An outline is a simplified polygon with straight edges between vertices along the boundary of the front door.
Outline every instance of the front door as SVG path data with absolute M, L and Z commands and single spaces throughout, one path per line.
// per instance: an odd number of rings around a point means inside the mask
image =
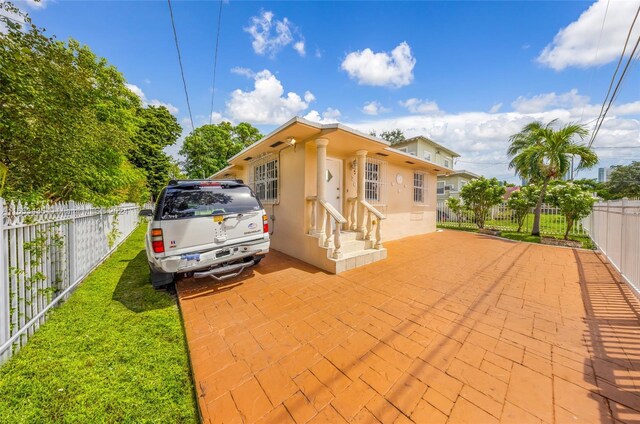
M 327 201 L 342 215 L 342 167 L 343 163 L 342 160 L 327 158 L 326 164 L 327 170 L 326 180 L 327 182 L 326 191 Z

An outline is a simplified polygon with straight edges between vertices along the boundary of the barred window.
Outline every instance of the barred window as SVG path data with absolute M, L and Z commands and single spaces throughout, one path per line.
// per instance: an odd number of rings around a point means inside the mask
M 382 204 L 384 201 L 384 180 L 385 162 L 371 158 L 367 158 L 365 165 L 365 199 L 369 202 L 376 204 Z
M 421 172 L 415 172 L 414 175 L 414 203 L 419 204 L 425 204 L 425 174 Z
M 278 159 L 272 159 L 270 154 L 269 155 L 260 159 L 256 160 L 253 164 L 250 182 L 250 185 L 254 191 L 257 198 L 264 202 L 276 202 L 278 199 L 278 176 L 279 168 Z

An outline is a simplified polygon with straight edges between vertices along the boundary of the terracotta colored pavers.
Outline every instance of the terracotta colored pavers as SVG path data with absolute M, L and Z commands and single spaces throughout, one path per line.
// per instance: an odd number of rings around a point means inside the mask
M 258 267 L 240 278 L 220 284 L 210 280 L 184 280 L 177 284 L 203 422 L 315 422 L 517 423 L 640 422 L 640 302 L 601 259 L 593 252 L 511 242 L 460 232 L 443 232 L 386 243 L 389 259 L 334 276 L 274 251 Z

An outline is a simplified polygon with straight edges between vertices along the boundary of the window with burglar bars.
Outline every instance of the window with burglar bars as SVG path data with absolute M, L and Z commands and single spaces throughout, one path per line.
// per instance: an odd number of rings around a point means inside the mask
M 367 157 L 365 165 L 365 200 L 373 204 L 383 204 L 384 200 L 385 162 L 375 159 Z
M 414 175 L 414 203 L 419 204 L 425 204 L 425 174 L 421 172 L 415 172 Z
M 252 163 L 252 168 L 250 181 L 250 185 L 259 200 L 266 203 L 275 202 L 278 200 L 278 176 L 279 168 L 278 159 L 273 157 L 272 155 L 267 155 L 258 159 Z

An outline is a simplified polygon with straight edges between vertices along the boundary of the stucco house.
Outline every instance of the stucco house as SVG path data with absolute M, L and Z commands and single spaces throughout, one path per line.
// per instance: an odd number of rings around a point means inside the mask
M 249 183 L 269 214 L 272 248 L 333 273 L 337 273 L 386 258 L 387 253 L 383 241 L 436 231 L 436 179 L 438 174 L 452 170 L 431 161 L 393 148 L 384 140 L 357 131 L 341 124 L 320 124 L 296 117 L 228 160 L 229 165 L 209 178 L 215 179 L 236 178 Z
M 453 163 L 455 158 L 460 157 L 459 154 L 432 140 L 423 136 L 417 136 L 405 140 L 399 143 L 394 144 L 393 147 L 401 151 L 442 166 L 447 169 L 452 169 L 454 165 Z
M 473 179 L 479 178 L 478 174 L 465 170 L 456 170 L 456 171 L 446 174 L 439 175 L 437 179 L 437 187 L 436 189 L 438 201 L 444 201 L 450 197 L 460 197 L 460 192 L 463 186 Z

